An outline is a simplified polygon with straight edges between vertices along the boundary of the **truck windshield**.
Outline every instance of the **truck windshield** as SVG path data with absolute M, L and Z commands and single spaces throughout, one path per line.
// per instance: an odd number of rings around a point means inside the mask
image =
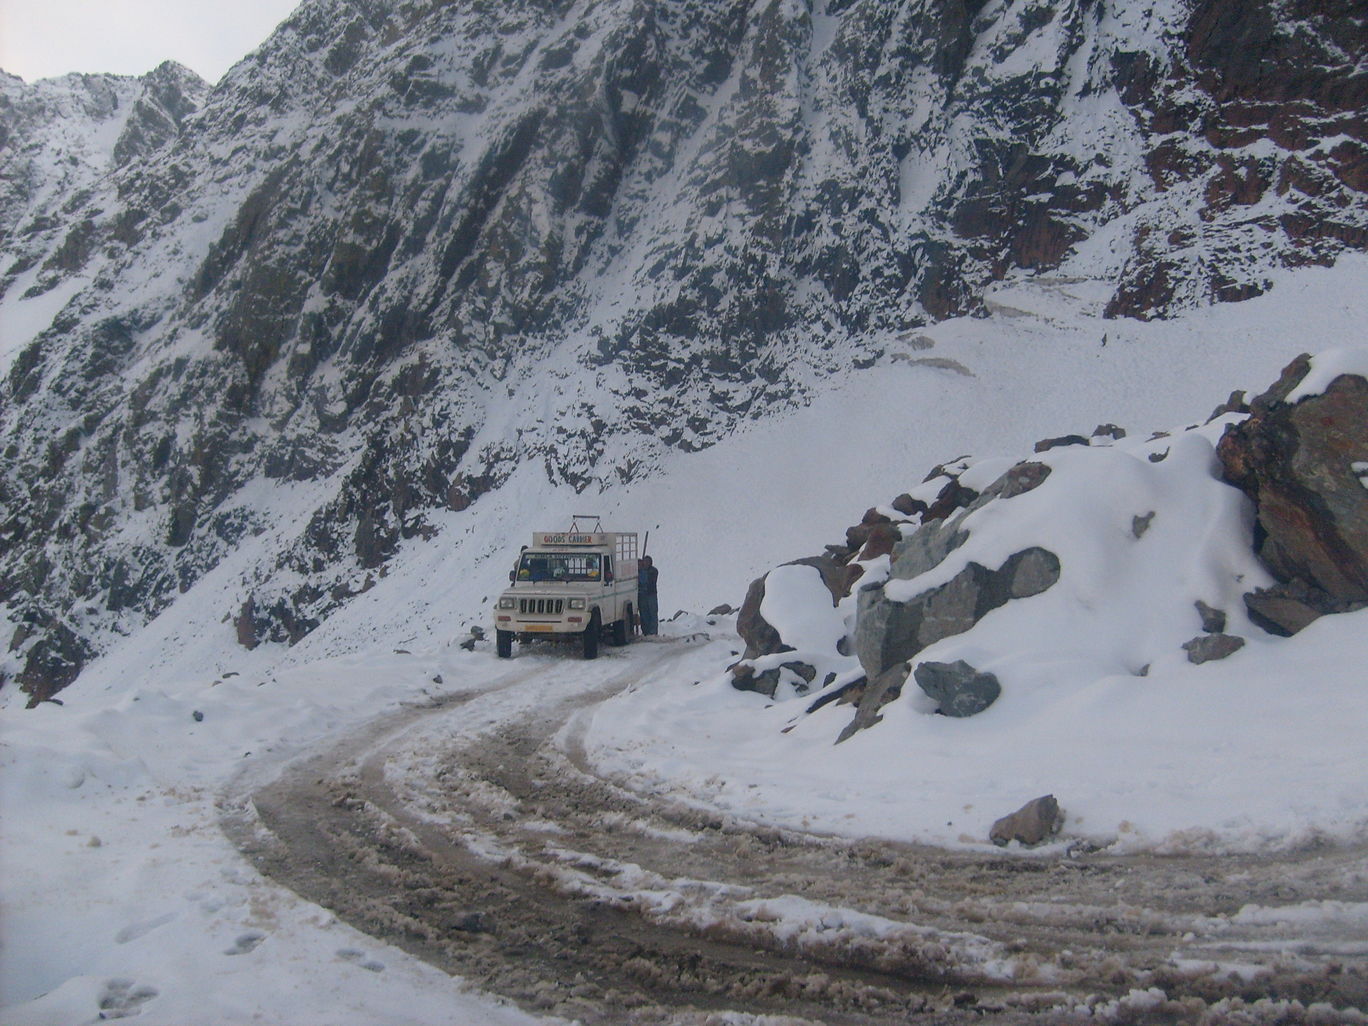
M 525 552 L 520 558 L 517 574 L 517 581 L 545 582 L 550 581 L 599 581 L 601 577 L 600 554 Z

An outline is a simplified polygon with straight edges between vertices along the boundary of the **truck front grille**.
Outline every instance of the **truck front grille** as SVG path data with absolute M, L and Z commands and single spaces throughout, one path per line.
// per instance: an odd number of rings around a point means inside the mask
M 521 598 L 520 603 L 520 610 L 521 614 L 542 615 L 558 615 L 562 613 L 564 600 L 559 598 Z

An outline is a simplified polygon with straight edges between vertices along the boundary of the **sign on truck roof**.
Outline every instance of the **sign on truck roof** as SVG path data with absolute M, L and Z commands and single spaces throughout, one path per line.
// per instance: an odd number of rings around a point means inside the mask
M 534 532 L 532 543 L 536 546 L 605 546 L 609 544 L 609 535 L 605 533 Z
M 533 532 L 533 548 L 560 550 L 583 548 L 606 548 L 619 560 L 636 560 L 638 553 L 638 536 L 636 532 L 586 532 L 574 530 L 573 525 L 571 531 L 549 532 Z

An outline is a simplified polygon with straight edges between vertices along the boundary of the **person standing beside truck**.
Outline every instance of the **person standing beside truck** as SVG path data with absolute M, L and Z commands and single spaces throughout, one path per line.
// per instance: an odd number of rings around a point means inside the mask
M 658 635 L 658 603 L 657 588 L 658 570 L 654 567 L 652 557 L 642 556 L 639 561 L 637 575 L 637 591 L 638 609 L 642 635 Z

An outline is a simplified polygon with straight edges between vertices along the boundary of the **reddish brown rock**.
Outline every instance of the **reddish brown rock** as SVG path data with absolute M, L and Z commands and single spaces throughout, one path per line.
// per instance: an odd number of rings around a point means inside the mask
M 243 602 L 239 612 L 234 618 L 233 622 L 238 643 L 249 650 L 255 649 L 259 644 L 256 628 L 254 600 L 250 597 Z
M 1015 812 L 996 821 L 991 828 L 989 837 L 993 844 L 1003 847 L 1014 840 L 1026 846 L 1038 845 L 1059 831 L 1063 818 L 1057 801 L 1053 795 L 1046 795 L 1032 800 Z
M 929 508 L 926 502 L 916 499 L 907 493 L 902 493 L 892 501 L 891 505 L 893 509 L 906 516 L 918 516 L 924 513 Z
M 890 522 L 873 525 L 858 558 L 864 562 L 892 552 L 894 546 L 901 538 L 901 533 L 898 527 Z
M 764 619 L 760 612 L 765 593 L 766 575 L 756 579 L 750 585 L 738 615 L 737 632 L 746 643 L 743 659 L 753 659 L 766 654 L 787 650 L 777 630 Z
M 977 499 L 979 493 L 960 484 L 958 478 L 952 478 L 942 489 L 935 500 L 922 515 L 923 523 L 945 519 L 958 510 L 966 508 Z
M 1310 359 L 1303 355 L 1288 366 L 1275 386 L 1252 402 L 1250 418 L 1227 429 L 1217 448 L 1225 479 L 1248 494 L 1256 509 L 1255 545 L 1260 558 L 1283 587 L 1260 597 L 1246 596 L 1255 621 L 1276 633 L 1292 634 L 1306 624 L 1309 613 L 1338 612 L 1368 604 L 1368 492 L 1359 469 L 1368 461 L 1368 381 L 1357 375 L 1340 375 L 1320 393 L 1289 404 L 1288 398 L 1310 370 Z M 1277 618 L 1278 609 L 1294 611 L 1295 617 Z

